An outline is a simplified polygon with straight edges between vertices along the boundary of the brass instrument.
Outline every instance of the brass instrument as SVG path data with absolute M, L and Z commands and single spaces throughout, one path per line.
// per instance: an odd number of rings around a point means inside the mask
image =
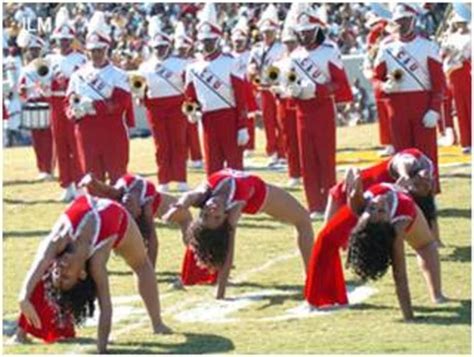
M 280 69 L 277 67 L 272 65 L 268 67 L 266 71 L 266 76 L 271 83 L 275 83 L 279 81 L 280 75 Z
M 50 64 L 45 60 L 41 58 L 36 58 L 32 63 L 35 68 L 35 71 L 39 77 L 43 79 L 49 76 L 50 72 Z
M 399 69 L 395 69 L 391 74 L 391 79 L 392 77 L 395 82 L 400 82 L 402 79 L 404 75 L 404 74 L 403 70 Z
M 69 101 L 70 106 L 73 107 L 78 106 L 81 102 L 81 96 L 75 93 L 70 96 Z
M 297 82 L 298 76 L 297 78 L 297 73 L 293 70 L 292 70 L 288 72 L 287 77 L 288 84 L 293 84 Z
M 262 82 L 261 79 L 261 77 L 257 75 L 253 76 L 252 77 L 252 83 L 256 86 L 260 86 Z
M 129 82 L 131 89 L 132 94 L 136 95 L 137 96 L 143 96 L 146 85 L 146 78 L 143 76 L 137 73 L 131 73 L 129 76 Z
M 195 102 L 188 101 L 184 101 L 181 108 L 184 115 L 185 114 L 187 116 L 192 116 L 196 114 L 199 109 L 199 104 Z

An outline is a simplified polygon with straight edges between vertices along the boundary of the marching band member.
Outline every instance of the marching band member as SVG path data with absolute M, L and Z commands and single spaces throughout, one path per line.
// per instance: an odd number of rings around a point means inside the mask
M 126 172 L 129 158 L 129 145 L 128 128 L 134 126 L 135 121 L 128 77 L 126 73 L 110 63 L 107 54 L 111 41 L 109 34 L 110 29 L 106 24 L 103 12 L 96 11 L 90 20 L 86 40 L 86 48 L 89 52 L 91 59 L 71 76 L 66 94 L 68 102 L 67 111 L 68 117 L 75 121 L 75 132 L 82 172 L 92 172 L 100 181 L 105 181 L 106 177 L 113 183 Z
M 277 75 L 276 85 L 272 85 L 270 88 L 274 94 L 277 100 L 277 121 L 283 125 L 283 134 L 287 156 L 289 180 L 287 186 L 291 188 L 300 185 L 301 181 L 301 171 L 296 122 L 296 107 L 294 101 L 284 89 L 289 83 L 288 77 L 291 76 L 291 54 L 298 48 L 298 40 L 294 28 L 296 24 L 297 10 L 298 3 L 294 3 L 287 14 L 282 33 L 281 40 L 285 48 L 284 56 L 273 64 L 275 68 Z
M 381 45 L 374 63 L 374 75 L 376 90 L 381 90 L 387 101 L 392 138 L 392 142 L 397 152 L 410 147 L 418 148 L 431 159 L 434 165 L 436 177 L 438 170 L 438 161 L 436 135 L 436 126 L 440 116 L 440 107 L 445 86 L 445 79 L 439 54 L 439 48 L 435 43 L 418 35 L 415 31 L 415 24 L 417 12 L 413 6 L 401 3 L 396 5 L 393 13 L 392 20 L 398 27 L 398 34 L 383 41 Z M 439 181 L 435 190 L 439 192 Z
M 27 64 L 22 70 L 20 75 L 19 86 L 20 97 L 22 100 L 22 125 L 31 130 L 33 148 L 36 156 L 36 162 L 39 173 L 38 179 L 43 180 L 52 179 L 52 175 L 54 167 L 54 157 L 53 142 L 51 130 L 49 123 L 50 115 L 50 106 L 47 100 L 50 89 L 49 84 L 44 75 L 46 73 L 40 73 L 38 66 L 41 62 L 41 52 L 45 45 L 44 41 L 23 29 L 18 36 L 17 41 L 19 47 L 26 49 L 26 54 Z
M 380 17 L 374 12 L 369 12 L 370 15 L 366 25 L 369 29 L 369 32 L 367 36 L 367 52 L 364 61 L 364 74 L 368 80 L 373 80 L 373 63 L 377 54 L 380 44 L 385 37 L 389 35 L 386 29 L 388 23 L 387 19 Z M 379 142 L 385 148 L 380 152 L 380 156 L 394 155 L 394 148 L 391 143 L 390 134 L 390 126 L 388 120 L 387 106 L 383 97 L 381 97 L 381 92 L 374 90 L 374 94 L 378 117 L 379 133 Z
M 58 42 L 58 51 L 45 57 L 52 71 L 51 84 L 51 95 L 49 99 L 51 106 L 51 124 L 54 146 L 58 160 L 59 182 L 64 191 L 61 197 L 62 201 L 69 202 L 75 197 L 76 191 L 75 185 L 78 181 L 81 175 L 77 147 L 74 132 L 74 123 L 67 119 L 65 98 L 69 80 L 73 72 L 83 65 L 87 60 L 85 56 L 81 53 L 72 49 L 72 43 L 76 35 L 73 26 L 70 22 L 68 12 L 66 7 L 61 7 L 56 16 L 55 28 L 51 37 Z
M 244 155 L 249 158 L 255 149 L 255 118 L 259 113 L 254 91 L 252 84 L 247 78 L 247 69 L 250 53 L 248 46 L 249 41 L 248 26 L 248 21 L 244 14 L 242 14 L 231 32 L 232 51 L 231 53 L 235 59 L 237 71 L 246 84 L 246 97 L 248 112 L 247 123 L 247 127 L 249 134 L 249 141 L 245 147 Z
M 471 34 L 468 27 L 470 20 L 470 11 L 465 4 L 459 3 L 454 6 L 455 15 L 450 21 L 455 30 L 455 33 L 449 35 L 447 40 L 443 47 L 444 56 L 443 67 L 447 77 L 449 86 L 453 96 L 456 108 L 459 128 L 460 132 L 460 143 L 464 153 L 470 153 L 471 149 L 471 128 L 472 124 L 471 109 L 471 42 Z
M 19 89 L 19 79 L 22 66 L 22 60 L 18 48 L 10 47 L 8 50 L 8 56 L 6 52 L 7 48 L 4 49 L 4 63 L 3 68 L 4 84 L 7 88 L 4 87 L 3 92 L 3 96 L 5 106 L 8 113 L 8 120 L 4 122 L 4 128 L 6 132 L 6 141 L 4 141 L 4 146 L 10 146 L 20 139 L 21 119 L 21 102 L 18 89 Z
M 145 79 L 144 105 L 146 109 L 147 119 L 154 137 L 156 162 L 158 169 L 158 176 L 159 190 L 164 192 L 168 191 L 170 182 L 177 182 L 179 191 L 183 192 L 188 190 L 186 166 L 186 118 L 182 111 L 182 107 L 184 100 L 184 74 L 187 61 L 172 54 L 172 37 L 163 31 L 161 22 L 157 15 L 150 19 L 148 31 L 150 37 L 149 46 L 155 51 L 150 59 L 140 65 L 139 72 Z
M 284 160 L 285 156 L 285 151 L 282 125 L 277 120 L 277 112 L 275 96 L 269 89 L 270 84 L 265 75 L 269 66 L 282 57 L 284 50 L 283 46 L 277 39 L 277 33 L 279 29 L 279 24 L 277 10 L 273 4 L 269 4 L 263 13 L 257 25 L 263 36 L 263 42 L 256 45 L 252 48 L 250 55 L 248 69 L 249 78 L 255 85 L 261 96 L 261 104 L 266 140 L 266 152 L 270 159 L 269 165 L 272 166 L 278 163 L 280 159 Z
M 223 33 L 217 22 L 215 9 L 213 3 L 207 3 L 201 13 L 200 22 L 197 27 L 197 38 L 203 49 L 203 58 L 195 61 L 187 67 L 186 76 L 186 98 L 190 108 L 188 116 L 189 121 L 197 122 L 202 112 L 202 121 L 204 141 L 205 165 L 206 174 L 209 175 L 225 167 L 237 169 L 242 169 L 242 149 L 247 143 L 249 139 L 246 121 L 245 85 L 243 81 L 235 70 L 235 61 L 231 56 L 222 53 L 219 43 Z M 196 103 L 200 106 L 200 113 L 195 111 Z
M 335 103 L 351 101 L 352 95 L 351 88 L 346 75 L 337 45 L 325 39 L 322 29 L 325 25 L 316 9 L 306 6 L 298 15 L 296 28 L 303 48 L 293 52 L 291 65 L 296 74 L 297 80 L 290 84 L 287 89 L 290 96 L 294 98 L 297 109 L 297 125 L 301 167 L 305 193 L 312 219 L 322 216 L 325 208 L 329 190 L 335 182 L 336 176 L 336 144 Z
M 187 121 L 186 126 L 186 131 L 187 151 L 191 160 L 190 167 L 198 169 L 203 168 L 203 158 L 200 139 L 199 135 L 198 124 Z M 179 21 L 176 25 L 174 39 L 174 45 L 177 52 L 177 57 L 188 60 L 188 64 L 194 61 L 193 48 L 194 43 L 192 38 L 186 33 L 185 27 L 183 22 Z

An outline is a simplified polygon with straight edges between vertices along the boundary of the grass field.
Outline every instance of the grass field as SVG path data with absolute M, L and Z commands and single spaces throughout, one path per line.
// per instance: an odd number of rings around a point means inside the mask
M 374 294 L 348 308 L 324 313 L 297 314 L 302 305 L 303 276 L 292 228 L 276 222 L 263 215 L 245 217 L 240 224 L 236 246 L 235 268 L 231 275 L 232 284 L 227 293 L 229 300 L 217 303 L 213 300 L 214 288 L 208 286 L 192 287 L 184 291 L 172 289 L 170 285 L 180 270 L 183 247 L 177 229 L 156 222 L 160 245 L 157 273 L 165 321 L 176 331 L 170 336 L 153 336 L 143 305 L 137 296 L 131 272 L 119 258 L 112 257 L 109 265 L 112 293 L 114 297 L 114 321 L 110 353 L 182 353 L 278 353 L 320 354 L 327 353 L 383 353 L 470 354 L 471 350 L 471 179 L 470 158 L 459 154 L 459 147 L 440 149 L 442 193 L 438 201 L 441 236 L 446 245 L 441 252 L 444 291 L 451 301 L 439 307 L 431 304 L 413 252 L 407 247 L 409 280 L 416 319 L 413 323 L 402 323 L 390 273 L 379 281 L 368 285 Z M 78 331 L 79 339 L 47 346 L 37 341 L 27 345 L 10 345 L 6 343 L 17 316 L 17 298 L 20 286 L 41 238 L 46 235 L 65 205 L 56 201 L 60 193 L 56 182 L 37 183 L 32 148 L 4 149 L 3 214 L 3 300 L 4 353 L 93 353 L 95 349 L 96 326 L 93 321 Z M 338 129 L 338 163 L 341 167 L 353 164 L 365 166 L 376 160 L 377 132 L 374 125 Z M 142 174 L 156 182 L 152 139 L 134 139 L 132 143 L 130 171 Z M 286 183 L 286 172 L 260 169 L 259 173 L 266 180 L 279 184 Z M 205 177 L 201 170 L 190 170 L 189 184 L 195 185 Z M 258 136 L 259 148 L 254 163 L 264 164 L 262 132 Z M 346 279 L 353 287 L 358 285 L 351 273 L 346 271 Z M 290 192 L 304 202 L 302 189 L 295 189 Z M 313 224 L 316 231 L 322 226 L 319 221 Z M 360 285 L 355 291 L 363 291 Z

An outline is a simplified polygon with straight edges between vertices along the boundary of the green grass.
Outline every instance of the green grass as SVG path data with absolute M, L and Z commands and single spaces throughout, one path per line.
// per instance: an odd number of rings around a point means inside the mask
M 282 315 L 287 310 L 301 304 L 303 283 L 301 262 L 297 255 L 281 261 L 261 271 L 248 274 L 246 279 L 239 279 L 248 272 L 274 258 L 295 252 L 296 247 L 293 229 L 262 215 L 245 217 L 238 232 L 235 265 L 231 278 L 239 281 L 228 289 L 228 297 L 276 289 L 276 295 L 267 296 L 227 316 L 237 320 L 223 323 L 178 322 L 173 311 L 178 303 L 182 305 L 181 311 L 192 308 L 205 301 L 212 302 L 214 287 L 192 287 L 184 291 L 172 290 L 169 285 L 180 269 L 183 249 L 177 228 L 156 223 L 160 246 L 157 274 L 165 320 L 176 332 L 170 336 L 156 336 L 152 334 L 146 314 L 140 311 L 113 325 L 113 334 L 118 333 L 109 347 L 112 353 L 312 353 L 424 353 L 431 354 L 458 353 L 467 354 L 471 352 L 471 209 L 470 205 L 471 183 L 470 167 L 449 167 L 441 169 L 443 194 L 438 199 L 441 233 L 446 246 L 441 251 L 444 292 L 452 301 L 440 306 L 431 304 L 413 252 L 408 247 L 407 254 L 410 286 L 415 313 L 418 317 L 415 323 L 402 323 L 390 273 L 376 283 L 369 284 L 378 291 L 361 304 L 329 314 L 282 321 L 270 321 L 264 319 Z M 39 241 L 49 230 L 65 205 L 55 201 L 60 194 L 57 183 L 34 183 L 36 173 L 32 148 L 4 149 L 3 264 L 3 324 L 15 321 L 17 314 L 17 296 L 26 271 L 31 263 Z M 377 133 L 374 124 L 338 130 L 339 163 L 356 162 L 366 165 L 362 154 L 377 147 Z M 86 327 L 78 330 L 79 339 L 70 342 L 47 345 L 37 341 L 28 345 L 12 346 L 5 344 L 8 336 L 4 335 L 4 353 L 66 353 L 73 352 L 92 353 L 95 349 L 96 327 Z M 152 139 L 134 139 L 132 143 L 130 171 L 143 174 L 156 182 Z M 113 296 L 136 295 L 133 278 L 129 270 L 119 258 L 113 257 L 109 263 L 110 276 Z M 467 161 L 458 154 L 459 148 L 448 148 L 441 151 L 441 161 Z M 258 171 L 268 181 L 282 184 L 287 181 L 285 172 Z M 201 170 L 190 170 L 190 185 L 196 185 L 205 176 Z M 263 134 L 258 132 L 259 146 L 255 161 L 264 163 L 263 148 Z M 304 203 L 302 189 L 290 191 Z M 128 304 L 138 309 L 143 309 L 141 301 Z M 346 280 L 355 283 L 354 277 L 346 271 Z M 315 231 L 320 228 L 322 222 L 314 222 Z

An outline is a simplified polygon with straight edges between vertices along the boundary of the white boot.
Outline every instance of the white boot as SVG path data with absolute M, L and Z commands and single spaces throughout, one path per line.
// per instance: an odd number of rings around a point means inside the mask
M 324 218 L 324 214 L 316 211 L 310 213 L 310 218 L 312 221 L 320 219 L 323 219 Z
M 378 152 L 379 156 L 381 157 L 385 157 L 393 155 L 395 152 L 395 150 L 393 146 L 391 145 L 387 145 L 384 149 Z
M 288 188 L 293 188 L 298 186 L 301 185 L 301 178 L 293 178 L 293 177 L 288 180 L 287 185 Z
M 40 172 L 37 177 L 37 180 L 42 181 L 49 181 L 53 180 L 53 175 L 49 173 L 45 172 Z
M 448 146 L 452 146 L 454 143 L 455 139 L 454 132 L 453 128 L 449 127 L 448 126 L 445 130 L 445 135 L 441 137 L 438 141 L 438 146 L 446 147 Z
M 189 165 L 190 168 L 199 169 L 201 169 L 203 167 L 203 163 L 202 160 L 194 160 L 196 161 L 191 161 Z
M 254 156 L 254 150 L 245 150 L 244 153 L 244 158 L 250 158 Z
M 60 201 L 67 203 L 73 201 L 76 196 L 76 191 L 75 186 L 72 182 L 63 192 L 61 196 L 60 197 Z
M 190 190 L 188 184 L 185 182 L 178 182 L 177 184 L 177 188 L 178 192 L 186 192 Z
M 158 186 L 158 191 L 163 192 L 169 192 L 169 188 L 168 184 L 161 184 L 159 185 Z
M 268 167 L 272 167 L 278 164 L 278 155 L 279 154 L 275 153 L 271 155 L 270 158 L 268 165 Z

